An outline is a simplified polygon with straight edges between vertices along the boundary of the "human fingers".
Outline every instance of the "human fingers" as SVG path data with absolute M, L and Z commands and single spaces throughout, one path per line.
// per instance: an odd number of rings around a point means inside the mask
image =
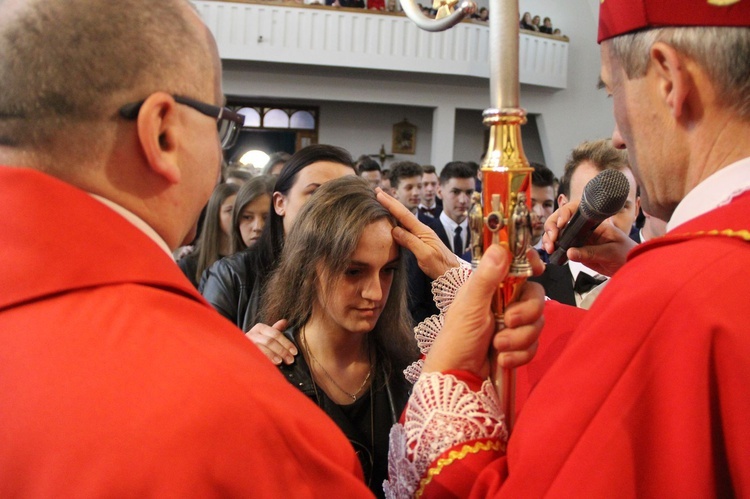
M 380 187 L 375 189 L 377 200 L 397 219 L 399 223 L 405 230 L 414 235 L 421 240 L 429 239 L 434 240 L 441 244 L 443 243 L 437 237 L 432 229 L 423 223 L 409 210 L 399 201 L 382 190 Z
M 377 200 L 396 218 L 401 226 L 393 229 L 392 234 L 396 243 L 407 249 L 414 254 L 419 266 L 428 277 L 435 279 L 444 274 L 448 269 L 460 265 L 451 250 L 446 247 L 431 228 L 419 221 L 417 217 L 400 202 L 378 187 L 375 191 Z
M 424 229 L 430 230 L 426 226 L 419 221 L 416 216 L 399 201 L 385 192 L 379 187 L 375 188 L 376 198 L 398 221 L 408 232 L 415 233 L 424 232 Z
M 498 366 L 503 368 L 510 369 L 519 367 L 529 363 L 534 357 L 538 348 L 538 340 L 531 342 L 528 347 L 518 350 L 505 351 L 501 352 L 497 349 L 496 343 L 493 338 L 493 347 L 498 351 L 497 362 Z M 544 322 L 543 316 L 534 324 L 520 327 L 515 330 L 513 334 L 525 342 L 529 341 L 528 338 L 536 337 L 543 326 Z M 497 344 L 504 345 L 508 345 L 504 340 L 500 340 Z
M 625 264 L 629 251 L 638 244 L 626 234 L 613 225 L 609 224 L 601 224 L 596 230 L 585 246 L 569 249 L 567 255 L 570 260 L 579 262 L 603 275 L 611 276 Z
M 527 259 L 531 265 L 534 276 L 539 276 L 544 272 L 545 268 L 545 264 L 542 260 L 538 252 L 533 248 L 529 248 L 526 255 Z
M 260 323 L 256 324 L 246 333 L 246 337 L 259 347 L 271 360 L 274 364 L 278 365 L 282 363 L 290 364 L 294 362 L 294 356 L 298 353 L 294 344 L 284 336 L 282 331 L 287 328 L 287 321 L 283 319 L 278 321 L 272 326 Z
M 504 321 L 506 328 L 515 328 L 535 322 L 538 318 L 543 316 L 545 301 L 545 295 L 543 286 L 538 283 L 532 282 L 526 282 L 523 286 L 520 294 L 517 300 L 509 304 L 504 311 Z
M 483 377 L 489 373 L 488 355 L 490 340 L 495 330 L 495 321 L 491 309 L 491 303 L 498 286 L 507 274 L 509 263 L 508 251 L 498 246 L 493 245 L 485 253 L 479 265 L 465 284 L 461 287 L 447 313 L 444 326 L 434 342 L 426 359 L 423 372 L 452 370 L 450 369 L 465 370 Z
M 504 315 L 505 328 L 493 337 L 493 347 L 500 353 L 498 361 L 503 367 L 514 367 L 529 362 L 533 357 L 538 346 L 538 340 L 543 326 L 544 298 L 544 290 L 538 283 L 525 283 L 518 301 L 507 306 Z
M 424 256 L 425 253 L 429 252 L 429 248 L 423 240 L 401 227 L 398 226 L 393 228 L 392 235 L 396 243 L 415 254 L 415 256 Z
M 431 229 L 427 228 L 429 232 L 421 235 L 419 237 L 400 227 L 394 227 L 392 234 L 396 243 L 412 252 L 417 260 L 418 265 L 427 276 L 431 279 L 435 279 L 443 274 L 448 270 L 459 265 L 458 261 L 454 253 L 445 246 Z
M 253 343 L 273 364 L 277 366 L 281 364 L 282 360 L 276 353 L 264 345 L 259 343 Z M 248 333 L 245 334 L 249 338 Z
M 418 220 L 418 218 L 399 201 L 382 190 L 380 187 L 375 189 L 377 199 L 398 221 L 405 231 L 406 231 L 417 238 L 405 238 L 405 247 L 411 251 L 414 249 L 406 245 L 416 245 L 418 241 L 425 242 L 426 239 L 430 240 L 434 238 L 438 243 L 442 244 L 437 237 L 432 229 Z
M 551 255 L 555 249 L 555 244 L 561 231 L 570 220 L 577 210 L 579 203 L 578 201 L 570 201 L 551 214 L 547 219 L 544 225 L 544 235 L 542 241 L 544 249 Z

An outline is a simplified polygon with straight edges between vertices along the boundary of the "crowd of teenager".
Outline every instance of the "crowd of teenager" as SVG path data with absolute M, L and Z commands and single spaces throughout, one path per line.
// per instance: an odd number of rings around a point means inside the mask
M 600 4 L 601 86 L 612 96 L 615 126 L 611 139 L 585 141 L 572 149 L 558 183 L 541 163 L 528 169 L 531 212 L 512 220 L 533 222 L 538 248 L 512 254 L 501 244 L 489 244 L 476 267 L 467 263 L 468 217 L 483 187 L 479 165 L 456 160 L 436 168 L 407 161 L 392 162 L 387 173 L 333 145 L 309 145 L 285 159 L 277 175 L 253 177 L 234 171 L 217 187 L 223 153 L 235 144 L 244 119 L 224 105 L 221 59 L 213 36 L 188 0 L 23 0 L 0 3 L 0 189 L 7 215 L 0 220 L 0 246 L 6 268 L 0 283 L 0 497 L 86 497 L 135 496 L 222 497 L 743 497 L 750 483 L 747 380 L 750 375 L 750 345 L 744 308 L 750 288 L 750 147 L 742 140 L 750 131 L 750 4 L 685 0 L 607 1 Z M 622 208 L 599 225 L 582 247 L 567 250 L 568 267 L 542 263 L 576 212 L 591 177 L 616 169 L 628 191 Z M 525 259 L 543 285 L 525 282 L 499 318 L 493 309 L 513 261 Z M 516 410 L 503 411 L 495 374 L 501 370 L 517 372 Z M 412 309 L 427 282 L 437 311 L 418 323 Z M 572 288 L 573 303 L 550 298 L 557 282 Z M 644 229 L 628 237 L 642 202 Z M 172 253 L 188 240 L 195 242 L 176 265 Z M 484 226 L 481 214 L 473 212 L 472 230 Z M 203 209 L 203 223 L 196 241 L 196 222 Z

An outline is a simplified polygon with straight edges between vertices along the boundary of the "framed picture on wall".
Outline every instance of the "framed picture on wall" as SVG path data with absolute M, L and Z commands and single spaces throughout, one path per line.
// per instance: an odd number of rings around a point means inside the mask
M 416 144 L 417 127 L 405 119 L 393 126 L 393 133 L 392 152 L 399 154 L 415 154 Z

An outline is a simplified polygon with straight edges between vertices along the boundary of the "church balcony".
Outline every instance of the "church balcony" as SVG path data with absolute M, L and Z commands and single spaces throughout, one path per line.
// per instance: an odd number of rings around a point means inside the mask
M 402 14 L 364 10 L 261 1 L 221 1 L 193 0 L 194 4 L 216 38 L 221 58 L 227 60 L 353 68 L 368 70 L 393 71 L 426 75 L 453 75 L 457 77 L 489 79 L 489 26 L 477 21 L 465 21 L 445 32 L 433 33 L 422 31 Z M 568 40 L 560 37 L 522 32 L 520 36 L 519 59 L 520 83 L 555 90 L 567 88 L 568 58 Z

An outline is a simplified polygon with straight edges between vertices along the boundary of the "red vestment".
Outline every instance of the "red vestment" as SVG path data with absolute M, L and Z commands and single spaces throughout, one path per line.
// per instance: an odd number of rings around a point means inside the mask
M 748 325 L 747 300 L 750 290 L 750 194 L 745 194 L 672 230 L 666 237 L 644 243 L 631 252 L 628 263 L 616 274 L 568 340 L 564 350 L 531 393 L 522 410 L 503 457 L 499 450 L 469 453 L 442 467 L 424 488 L 425 498 L 453 494 L 463 497 L 739 497 L 750 496 L 750 428 L 745 421 L 750 411 L 750 329 Z M 709 232 L 728 230 L 721 235 Z
M 51 177 L 31 170 L 0 167 L 0 190 L 4 211 L 0 226 L 0 260 L 4 265 L 0 290 L 0 497 L 165 497 L 256 497 L 369 496 L 354 450 L 333 422 L 281 376 L 276 367 L 236 328 L 216 313 L 200 296 L 167 254 L 142 232 L 118 214 L 80 190 Z

